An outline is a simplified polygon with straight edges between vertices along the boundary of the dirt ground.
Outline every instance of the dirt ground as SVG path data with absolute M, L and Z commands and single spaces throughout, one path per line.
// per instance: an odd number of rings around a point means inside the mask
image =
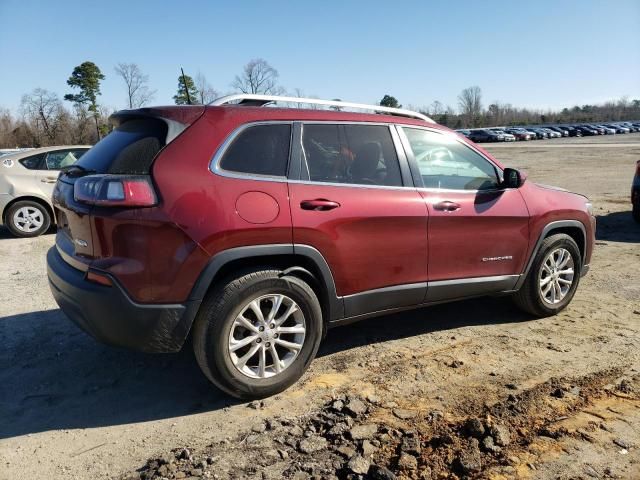
M 45 271 L 45 251 L 53 244 L 54 234 L 28 240 L 11 238 L 6 230 L 0 229 L 0 479 L 186 478 L 355 478 L 367 471 L 374 478 L 505 478 L 565 479 L 592 478 L 640 478 L 640 227 L 631 220 L 629 194 L 635 161 L 640 159 L 640 134 L 490 145 L 486 147 L 505 164 L 526 170 L 531 181 L 560 186 L 590 196 L 598 217 L 597 243 L 589 275 L 583 278 L 572 304 L 558 316 L 536 321 L 517 311 L 507 298 L 484 298 L 377 318 L 330 331 L 317 358 L 301 381 L 279 396 L 251 404 L 236 402 L 207 383 L 198 368 L 189 347 L 174 355 L 146 355 L 100 345 L 73 326 L 57 308 L 49 292 Z

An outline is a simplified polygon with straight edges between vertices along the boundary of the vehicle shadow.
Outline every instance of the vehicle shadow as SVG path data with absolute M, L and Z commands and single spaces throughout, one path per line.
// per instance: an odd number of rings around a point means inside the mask
M 8 228 L 4 226 L 0 226 L 0 240 L 11 239 L 17 239 L 9 230 Z M 53 226 L 43 234 L 42 233 L 43 236 L 54 235 L 55 237 L 56 231 L 57 231 L 55 226 Z
M 217 410 L 240 403 L 211 385 L 200 371 L 188 344 L 178 354 L 158 355 L 138 353 L 99 344 L 66 319 L 60 310 L 49 310 L 0 318 L 0 340 L 4 348 L 0 351 L 0 382 L 3 392 L 0 402 L 0 439 L 51 430 L 108 426 L 170 418 Z M 402 338 L 471 325 L 494 324 L 527 320 L 526 316 L 515 309 L 508 300 L 484 298 L 379 317 L 331 330 L 321 346 L 319 356 L 326 356 L 367 344 L 386 342 Z
M 640 243 L 640 225 L 634 221 L 631 211 L 626 211 L 622 212 L 612 212 L 608 214 L 597 216 L 596 239 L 604 241 L 612 241 L 630 243 Z

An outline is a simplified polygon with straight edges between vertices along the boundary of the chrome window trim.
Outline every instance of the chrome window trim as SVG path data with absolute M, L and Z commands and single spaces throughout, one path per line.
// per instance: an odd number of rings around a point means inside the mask
M 438 129 L 420 126 L 397 124 L 399 134 L 402 142 L 405 147 L 407 158 L 410 165 L 415 165 L 415 157 L 411 148 L 409 140 L 403 128 L 414 128 L 449 137 L 465 147 L 471 150 L 492 165 L 496 171 L 497 177 L 501 180 L 503 176 L 503 169 L 499 166 L 482 152 L 473 146 L 468 144 L 458 137 L 457 133 L 442 131 Z M 454 189 L 442 189 L 430 187 L 417 187 L 418 191 L 435 192 L 457 192 L 455 193 L 466 192 L 476 194 L 480 192 L 485 193 L 503 191 L 507 188 L 497 188 L 478 190 Z
M 267 181 L 281 183 L 287 183 L 287 175 L 281 176 L 244 173 L 223 169 L 220 165 L 221 160 L 228 149 L 233 142 L 241 133 L 250 128 L 257 126 L 266 125 L 285 124 L 290 126 L 289 154 L 286 171 L 288 172 L 291 161 L 291 154 L 294 128 L 293 125 L 294 121 L 288 120 L 274 120 L 272 121 L 259 121 L 246 123 L 239 126 L 230 133 L 225 139 L 212 158 L 209 164 L 209 171 L 217 175 L 224 177 L 237 179 L 250 180 Z

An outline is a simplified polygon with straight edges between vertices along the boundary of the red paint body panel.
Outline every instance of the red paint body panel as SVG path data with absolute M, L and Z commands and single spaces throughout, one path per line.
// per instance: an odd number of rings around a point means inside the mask
M 508 189 L 485 193 L 425 190 L 421 191 L 429 208 L 429 280 L 434 281 L 473 277 L 520 274 L 523 270 L 529 245 L 529 215 L 524 200 L 517 189 Z M 434 209 L 433 205 L 445 201 L 453 202 L 460 206 L 459 210 L 447 212 Z M 511 256 L 510 260 L 491 261 L 482 259 Z
M 295 243 L 313 246 L 323 254 L 333 274 L 338 295 L 349 295 L 359 292 L 395 285 L 424 282 L 427 278 L 427 209 L 418 192 L 413 189 L 392 189 L 291 183 L 290 190 Z M 339 203 L 341 207 L 325 211 L 304 210 L 299 206 L 303 200 L 325 199 Z

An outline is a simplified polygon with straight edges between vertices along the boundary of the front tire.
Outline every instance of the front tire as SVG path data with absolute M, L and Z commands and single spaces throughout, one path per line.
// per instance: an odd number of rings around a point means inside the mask
M 14 236 L 25 238 L 38 236 L 46 232 L 49 228 L 51 224 L 51 217 L 46 207 L 39 203 L 29 200 L 21 200 L 10 206 L 5 215 L 5 224 Z
M 193 339 L 193 347 L 199 366 L 210 381 L 232 396 L 245 399 L 264 398 L 278 393 L 286 389 L 300 378 L 316 355 L 322 335 L 323 326 L 321 309 L 317 296 L 307 283 L 295 277 L 281 276 L 279 270 L 258 270 L 230 279 L 225 284 L 209 293 L 205 299 L 195 320 Z
M 634 205 L 632 209 L 632 215 L 635 222 L 640 223 L 640 206 L 638 206 Z
M 554 315 L 561 311 L 571 302 L 580 280 L 582 262 L 580 251 L 575 241 L 569 236 L 565 234 L 556 234 L 545 239 L 537 253 L 523 286 L 514 296 L 514 300 L 517 306 L 526 312 L 538 317 L 546 317 Z

